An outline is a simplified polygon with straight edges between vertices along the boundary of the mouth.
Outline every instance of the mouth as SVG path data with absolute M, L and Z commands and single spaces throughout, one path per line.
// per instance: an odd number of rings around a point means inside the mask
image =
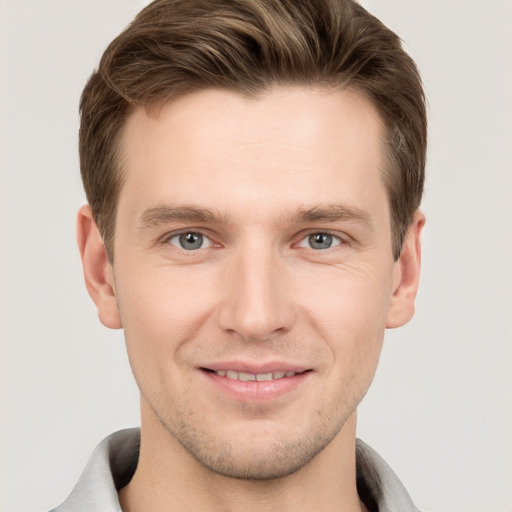
M 265 382 L 283 379 L 284 378 L 294 377 L 311 371 L 312 370 L 298 371 L 288 371 L 282 370 L 263 373 L 258 373 L 240 372 L 232 370 L 223 369 L 215 370 L 207 368 L 200 368 L 205 372 L 214 374 L 229 379 L 245 382 L 249 382 L 253 381 L 258 382 Z
M 285 363 L 276 363 L 267 365 L 232 363 L 216 363 L 214 368 L 210 367 L 200 367 L 201 372 L 213 386 L 216 396 L 225 396 L 236 403 L 251 404 L 261 404 L 265 403 L 270 404 L 284 396 L 290 397 L 290 393 L 296 393 L 308 381 L 313 373 L 313 369 L 306 369 Z

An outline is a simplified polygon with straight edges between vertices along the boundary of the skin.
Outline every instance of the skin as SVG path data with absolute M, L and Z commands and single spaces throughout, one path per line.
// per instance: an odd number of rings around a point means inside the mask
M 257 99 L 210 89 L 176 98 L 157 111 L 136 110 L 126 124 L 123 141 L 125 180 L 119 197 L 114 248 L 115 264 L 110 264 L 88 205 L 79 210 L 78 237 L 87 286 L 105 326 L 124 329 L 130 362 L 141 393 L 141 450 L 138 468 L 130 484 L 119 493 L 123 511 L 208 510 L 362 511 L 355 484 L 355 431 L 357 406 L 369 387 L 379 359 L 385 329 L 401 326 L 413 316 L 420 266 L 420 234 L 425 218 L 417 211 L 398 261 L 393 261 L 388 200 L 382 179 L 383 153 L 383 124 L 370 102 L 356 92 L 277 87 Z M 205 371 L 221 369 L 262 373 L 285 368 L 304 373 L 269 382 L 241 382 Z M 188 250 L 182 247 L 184 232 L 204 240 L 198 249 Z

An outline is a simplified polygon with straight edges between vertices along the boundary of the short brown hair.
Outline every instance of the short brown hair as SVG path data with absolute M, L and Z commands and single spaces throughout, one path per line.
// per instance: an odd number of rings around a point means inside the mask
M 123 128 L 128 116 L 138 106 L 149 107 L 160 105 L 177 95 L 209 88 L 220 88 L 250 95 L 266 92 L 273 84 L 286 85 L 323 86 L 355 89 L 369 98 L 383 119 L 386 129 L 386 167 L 383 172 L 390 203 L 394 258 L 399 257 L 404 237 L 421 200 L 423 190 L 427 131 L 425 100 L 419 73 L 413 61 L 402 48 L 400 38 L 353 0 L 156 0 L 141 11 L 134 20 L 107 48 L 96 71 L 91 76 L 81 96 L 80 156 L 81 172 L 86 194 L 109 255 L 112 261 L 117 198 L 122 185 L 123 175 L 119 151 Z

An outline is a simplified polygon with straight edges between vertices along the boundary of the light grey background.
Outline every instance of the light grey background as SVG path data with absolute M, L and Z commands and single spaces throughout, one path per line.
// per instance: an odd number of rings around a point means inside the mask
M 366 0 L 364 4 L 403 38 L 407 48 L 420 66 L 430 104 L 430 145 L 424 210 L 429 218 L 424 235 L 423 272 L 415 319 L 406 327 L 388 333 L 382 358 L 373 386 L 360 408 L 359 435 L 377 449 L 400 476 L 419 506 L 427 511 L 495 512 L 512 510 L 512 10 L 511 0 Z M 0 510 L 13 512 L 46 510 L 65 499 L 98 441 L 116 429 L 138 424 L 138 394 L 129 370 L 121 333 L 101 327 L 84 287 L 74 236 L 75 211 L 83 201 L 76 147 L 78 119 L 77 106 L 81 89 L 107 44 L 146 2 L 139 0 L 0 0 Z

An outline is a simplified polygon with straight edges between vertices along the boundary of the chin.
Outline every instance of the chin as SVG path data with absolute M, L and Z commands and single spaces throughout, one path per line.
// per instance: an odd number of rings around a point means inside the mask
M 260 449 L 256 446 L 246 450 L 230 445 L 218 446 L 216 450 L 212 450 L 207 453 L 197 450 L 193 451 L 189 450 L 196 460 L 209 470 L 216 474 L 231 478 L 255 481 L 263 481 L 284 478 L 298 471 L 308 464 L 326 445 L 306 446 L 302 443 L 295 443 L 291 440 L 278 444 L 268 445 Z
M 263 481 L 284 478 L 297 472 L 308 464 L 328 446 L 344 425 L 324 425 L 319 424 L 311 428 L 304 428 L 302 432 L 272 426 L 246 429 L 242 432 L 226 431 L 216 437 L 213 432 L 199 432 L 191 428 L 167 430 L 195 460 L 208 470 L 216 474 L 231 478 L 255 481 Z M 235 444 L 232 439 L 238 440 Z

